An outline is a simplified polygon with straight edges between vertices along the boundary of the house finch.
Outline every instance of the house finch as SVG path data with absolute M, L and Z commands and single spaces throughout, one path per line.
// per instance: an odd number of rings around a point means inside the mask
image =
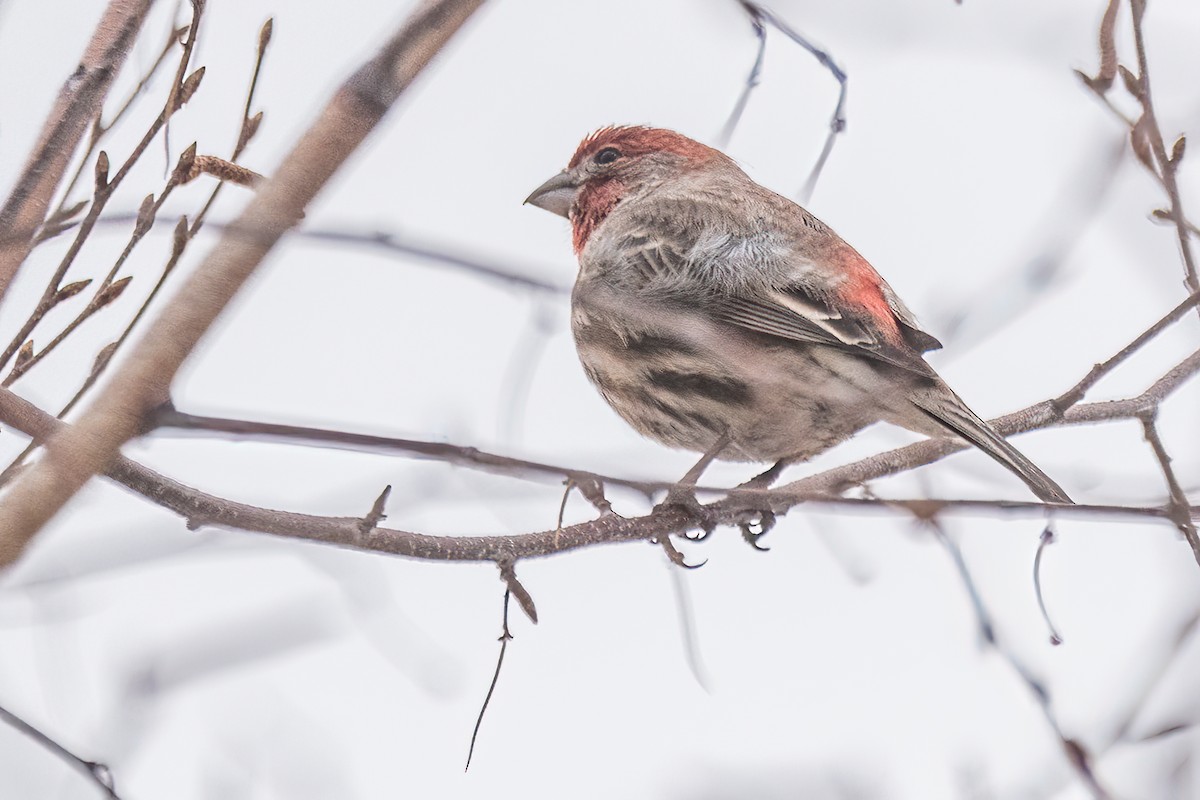
M 570 219 L 580 269 L 572 294 L 572 330 L 585 373 L 616 412 L 641 433 L 667 445 L 705 453 L 708 459 L 786 463 L 807 459 L 881 419 L 929 436 L 959 436 L 1011 470 L 1044 502 L 1070 503 L 1066 492 L 966 406 L 926 362 L 921 353 L 940 347 L 869 263 L 831 229 L 799 205 L 753 182 L 727 155 L 677 133 L 649 127 L 606 127 L 583 139 L 566 169 L 535 190 L 526 202 Z

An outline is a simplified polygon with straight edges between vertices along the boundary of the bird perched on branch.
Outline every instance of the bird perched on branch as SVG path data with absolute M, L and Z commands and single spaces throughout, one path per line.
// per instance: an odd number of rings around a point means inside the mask
M 881 419 L 929 436 L 959 436 L 1014 472 L 1043 502 L 1070 503 L 1065 491 L 968 408 L 926 362 L 921 353 L 940 347 L 870 264 L 831 229 L 799 205 L 755 183 L 727 155 L 672 131 L 648 127 L 605 127 L 584 139 L 565 169 L 534 190 L 526 202 L 570 219 L 580 269 L 572 294 L 572 330 L 586 374 L 617 413 L 641 433 L 667 445 L 706 454 L 691 475 L 693 481 L 710 459 L 787 463 L 808 459 Z

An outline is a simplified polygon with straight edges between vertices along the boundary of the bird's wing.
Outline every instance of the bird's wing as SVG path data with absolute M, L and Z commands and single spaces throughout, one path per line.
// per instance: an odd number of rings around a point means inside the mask
M 725 321 L 753 331 L 791 340 L 836 346 L 928 376 L 933 376 L 934 372 L 920 355 L 923 351 L 940 347 L 936 339 L 904 321 L 892 312 L 889 322 L 880 321 L 877 311 L 863 311 L 838 302 L 837 297 L 823 297 L 798 284 L 751 297 L 735 296 L 717 298 L 714 305 L 717 315 Z
M 844 244 L 837 254 L 845 261 L 845 281 L 824 291 L 813 288 L 821 282 L 813 281 L 814 266 L 798 256 L 765 290 L 762 282 L 721 282 L 720 270 L 731 263 L 742 262 L 733 272 L 754 268 L 768 258 L 779 259 L 778 251 L 768 254 L 769 247 L 752 239 L 733 236 L 716 237 L 704 247 L 700 258 L 697 245 L 666 235 L 660 226 L 657 230 L 632 229 L 616 243 L 616 252 L 607 254 L 621 263 L 623 276 L 639 291 L 685 300 L 675 289 L 681 284 L 694 286 L 699 278 L 712 289 L 703 302 L 706 310 L 721 320 L 744 329 L 782 339 L 839 347 L 931 377 L 934 373 L 919 354 L 942 346 L 938 340 L 918 327 L 915 318 L 891 289 L 860 255 Z

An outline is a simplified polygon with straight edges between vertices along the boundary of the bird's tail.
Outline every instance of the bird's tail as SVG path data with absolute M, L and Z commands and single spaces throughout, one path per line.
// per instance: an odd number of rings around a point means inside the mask
M 983 451 L 1012 472 L 1028 486 L 1038 498 L 1046 502 L 1069 504 L 1074 503 L 1061 487 L 1032 462 L 997 433 L 984 421 L 971 411 L 954 392 L 943 385 L 936 390 L 926 393 L 917 393 L 912 399 L 917 408 L 940 425 Z

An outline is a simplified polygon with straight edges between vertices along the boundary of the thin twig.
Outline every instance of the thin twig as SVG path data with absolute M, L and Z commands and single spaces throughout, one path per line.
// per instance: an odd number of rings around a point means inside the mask
M 569 295 L 570 287 L 562 283 L 548 281 L 535 277 L 527 267 L 519 267 L 456 252 L 443 245 L 416 239 L 396 232 L 382 231 L 359 231 L 330 228 L 305 228 L 290 229 L 285 236 L 332 245 L 348 245 L 381 251 L 390 255 L 408 257 L 454 267 L 477 275 L 521 288 L 541 291 L 558 295 Z M 208 221 L 206 226 L 230 236 L 253 242 L 265 239 L 266 234 L 235 223 Z M 120 213 L 102 216 L 96 224 L 111 225 L 125 225 L 137 217 L 132 213 Z M 196 223 L 190 233 L 195 234 L 200 226 Z M 69 230 L 74 224 L 66 224 L 61 230 Z M 548 268 L 543 272 L 554 272 Z
M 1049 631 L 1049 644 L 1056 646 L 1062 644 L 1063 640 L 1051 619 L 1044 600 L 1041 579 L 1041 565 L 1044 552 L 1047 546 L 1055 541 L 1055 535 L 1052 523 L 1048 523 L 1040 536 L 1033 563 L 1033 581 L 1036 600 L 1042 617 Z
M 81 139 L 98 114 L 116 73 L 120 70 L 148 14 L 152 0 L 111 0 L 92 37 L 75 72 L 67 79 L 17 182 L 0 211 L 0 231 L 4 232 L 8 241 L 0 246 L 0 301 L 2 301 L 12 280 L 32 248 L 34 235 L 44 219 L 64 174 Z
M 845 109 L 848 85 L 848 76 L 825 50 L 818 47 L 770 10 L 751 0 L 737 0 L 751 18 L 757 32 L 764 22 L 770 25 L 814 57 L 839 83 L 838 98 L 829 121 L 829 130 L 821 150 L 799 194 L 800 202 L 805 204 L 809 201 L 832 150 L 837 136 L 844 131 L 846 126 Z M 765 45 L 765 29 L 759 37 L 760 54 Z M 749 81 L 744 93 L 747 101 L 751 87 Z M 741 111 L 735 106 L 735 111 L 740 118 Z M 757 78 L 756 73 L 752 71 L 751 80 Z M 761 67 L 760 62 L 756 61 L 755 68 Z M 736 120 L 731 117 L 731 122 L 736 125 Z M 740 106 L 745 104 L 739 99 Z
M 1184 268 L 1184 279 L 1190 293 L 1200 292 L 1200 284 L 1177 180 L 1177 173 L 1183 152 L 1179 145 L 1173 154 L 1168 155 L 1151 97 L 1151 84 L 1142 23 L 1146 5 L 1145 0 L 1129 0 L 1132 11 L 1132 25 L 1138 65 L 1138 99 L 1142 106 L 1148 140 L 1160 169 L 1159 178 L 1170 201 L 1170 210 L 1175 226 Z
M 49 280 L 35 308 L 0 356 L 0 368 L 6 365 L 53 306 L 55 297 L 62 287 L 62 281 L 78 256 L 108 202 L 166 122 L 198 89 L 204 73 L 202 68 L 184 79 L 177 92 L 173 89 L 172 98 L 149 127 L 115 175 L 108 177 L 108 156 L 102 151 L 97 159 L 96 178 L 92 202 L 87 214 L 77 227 L 76 236 Z M 186 58 L 190 56 L 190 50 L 186 50 L 180 61 L 180 71 L 186 67 Z
M 120 800 L 116 790 L 112 773 L 108 766 L 99 762 L 88 761 L 76 755 L 44 732 L 2 706 L 0 706 L 0 719 L 82 773 L 97 785 L 109 800 Z
M 93 121 L 87 145 L 79 158 L 78 166 L 62 192 L 59 204 L 48 219 L 53 220 L 65 221 L 68 203 L 75 187 L 83 175 L 104 136 L 120 123 L 125 117 L 168 59 L 172 50 L 181 43 L 181 37 L 187 33 L 188 26 L 177 27 L 175 21 L 171 20 L 167 38 L 156 59 L 143 73 L 133 88 L 106 123 L 103 119 L 103 110 L 99 111 Z
M 1060 411 L 1064 411 L 1082 400 L 1088 390 L 1102 378 L 1174 323 L 1181 319 L 1192 308 L 1200 305 L 1200 292 L 1195 292 L 1172 310 L 1136 337 L 1133 341 L 1107 360 L 1094 366 L 1082 380 L 1052 402 Z
M 503 601 L 502 633 L 499 638 L 500 648 L 493 676 L 475 724 L 471 738 L 467 760 L 464 768 L 464 772 L 468 771 L 481 725 L 497 684 L 506 651 L 507 644 L 513 637 L 510 632 L 508 622 L 508 613 L 511 590 L 506 589 Z
M 230 158 L 230 162 L 237 162 L 247 146 L 257 133 L 261 125 L 264 113 L 260 112 L 252 116 L 250 112 L 252 108 L 267 50 L 272 37 L 273 25 L 273 18 L 268 18 L 260 30 L 257 42 L 255 63 L 244 103 L 238 136 Z M 190 235 L 194 236 L 203 226 L 223 187 L 223 183 L 218 183 L 213 189 L 200 211 L 194 215 Z
M 1158 432 L 1155 420 L 1156 409 L 1145 412 L 1140 416 L 1145 438 L 1150 445 L 1160 466 L 1167 484 L 1169 493 L 1169 517 L 1186 539 L 1193 552 L 1198 564 L 1200 564 L 1200 536 L 1192 519 L 1188 501 L 1171 465 L 1171 459 Z
M 767 31 L 758 7 L 752 4 L 740 3 L 748 15 L 757 41 L 756 56 L 741 92 L 717 139 L 718 146 L 723 150 L 728 146 L 746 108 L 753 90 L 759 85 L 766 51 Z
M 390 496 L 393 487 L 389 484 L 383 489 L 374 502 L 371 509 L 365 517 L 361 520 L 360 529 L 364 535 L 379 526 L 381 522 L 387 518 L 385 511 L 387 502 Z
M 346 81 L 270 180 L 260 188 L 236 224 L 265 234 L 252 242 L 236 236 L 224 236 L 176 296 L 172 297 L 130 356 L 115 369 L 115 374 L 75 425 L 45 444 L 44 456 L 11 483 L 0 505 L 0 564 L 13 563 L 28 543 L 89 478 L 111 462 L 119 447 L 139 431 L 144 413 L 167 400 L 172 379 L 194 347 L 285 231 L 295 226 L 310 201 L 356 149 L 434 56 L 484 0 L 431 0 L 423 4 L 371 60 Z
M 90 299 L 71 321 L 67 323 L 51 341 L 24 360 L 19 360 L 2 382 L 2 386 L 10 386 L 52 352 L 80 326 L 97 312 L 111 304 L 129 283 L 129 276 L 117 282 L 117 276 L 129 257 L 151 228 L 159 210 L 176 187 L 186 182 L 194 160 L 194 145 L 184 153 L 157 198 L 152 195 L 148 195 L 134 223 L 130 238 L 108 272 L 95 287 Z M 39 320 L 31 317 L 35 325 Z

